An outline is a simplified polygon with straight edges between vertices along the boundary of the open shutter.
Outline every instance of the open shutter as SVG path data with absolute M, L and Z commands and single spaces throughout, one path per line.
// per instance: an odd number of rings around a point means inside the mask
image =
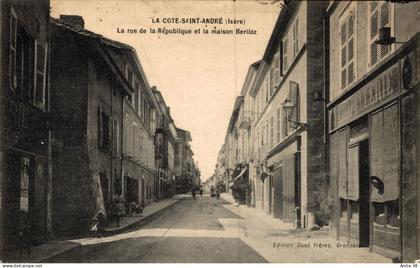
M 45 96 L 46 74 L 47 52 L 48 47 L 45 43 L 45 46 L 35 40 L 34 51 L 35 58 L 34 65 L 34 105 L 44 110 L 45 104 Z
M 348 189 L 347 194 L 347 198 L 356 201 L 359 199 L 359 146 L 357 145 L 349 148 L 348 149 L 348 180 L 347 187 Z
M 299 111 L 300 107 L 299 102 L 299 84 L 295 82 L 291 81 L 290 82 L 290 86 L 289 99 L 295 106 L 295 107 L 292 114 L 291 121 L 295 121 L 293 122 L 290 122 L 290 127 L 294 129 L 297 128 L 298 125 L 295 123 L 294 122 L 299 122 Z
M 384 185 L 384 193 L 381 195 L 375 187 L 372 189 L 371 196 L 371 200 L 377 202 L 382 202 L 395 200 L 399 199 L 399 146 L 399 119 L 398 102 L 381 111 L 376 113 L 371 116 L 371 168 L 370 172 L 371 176 L 375 176 L 382 180 Z
M 347 130 L 345 129 L 340 131 L 336 134 L 337 136 L 337 144 L 338 152 L 337 150 L 338 160 L 338 194 L 340 198 L 342 198 L 346 199 L 347 197 Z

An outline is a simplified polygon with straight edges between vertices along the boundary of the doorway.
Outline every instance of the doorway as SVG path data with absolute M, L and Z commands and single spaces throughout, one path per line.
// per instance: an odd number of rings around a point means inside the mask
M 367 139 L 359 144 L 359 239 L 359 243 L 360 247 L 369 247 L 370 229 L 370 224 L 369 217 L 370 213 L 369 206 L 369 143 Z

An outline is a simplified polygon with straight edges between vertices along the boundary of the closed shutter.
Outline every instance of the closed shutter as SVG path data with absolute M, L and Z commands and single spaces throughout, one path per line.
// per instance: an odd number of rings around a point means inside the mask
M 359 198 L 359 146 L 357 145 L 352 147 L 348 148 L 348 181 L 347 188 L 348 186 L 347 198 L 351 200 L 357 201 Z
M 399 184 L 399 161 L 400 157 L 399 152 L 399 116 L 398 103 L 396 103 L 383 110 L 376 113 L 371 116 L 371 161 L 370 175 L 375 176 L 382 180 L 384 185 L 384 193 L 380 194 L 374 186 L 371 193 L 371 200 L 377 202 L 382 202 L 395 200 L 399 199 L 399 193 L 400 189 Z
M 335 135 L 337 135 L 338 161 L 338 194 L 340 198 L 347 198 L 347 130 L 345 129 L 340 131 Z
M 273 186 L 274 190 L 273 197 L 273 216 L 276 218 L 281 218 L 283 213 L 283 198 L 282 200 L 283 195 L 283 191 L 282 172 L 282 167 L 277 168 L 279 169 L 274 170 L 272 175 L 273 177 Z
M 295 195 L 296 173 L 296 156 L 295 154 L 283 160 L 282 174 L 283 186 L 283 220 L 290 222 L 294 221 L 295 215 L 294 213 L 296 205 L 295 202 Z

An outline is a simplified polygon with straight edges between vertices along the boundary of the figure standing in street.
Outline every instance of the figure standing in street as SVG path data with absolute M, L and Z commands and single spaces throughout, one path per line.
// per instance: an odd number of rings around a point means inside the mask
M 217 187 L 216 191 L 215 195 L 216 193 L 216 198 L 219 199 L 220 197 L 220 192 L 218 188 Z
M 195 187 L 192 187 L 191 193 L 192 192 L 193 199 L 195 199 L 196 194 L 195 189 Z
M 200 196 L 201 198 L 203 195 L 203 189 L 201 185 L 200 188 L 200 192 L 199 190 Z

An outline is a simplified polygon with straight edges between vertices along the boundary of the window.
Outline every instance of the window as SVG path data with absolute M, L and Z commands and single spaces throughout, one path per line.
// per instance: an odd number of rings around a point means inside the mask
M 137 112 L 139 111 L 139 83 L 137 82 L 135 82 L 135 84 L 134 88 L 135 92 L 134 107 Z
M 273 87 L 275 87 L 280 81 L 280 56 L 278 52 L 274 57 L 274 83 Z
M 17 70 L 16 61 L 17 39 L 17 18 L 16 13 L 15 13 L 13 8 L 11 9 L 10 30 L 10 40 L 9 44 L 10 56 L 9 68 L 10 82 L 10 88 L 14 91 L 17 87 L 17 75 L 16 68 Z
M 45 104 L 46 71 L 47 53 L 47 45 L 43 46 L 42 44 L 35 41 L 35 59 L 34 82 L 35 80 L 34 89 L 34 105 L 44 110 Z
M 284 38 L 282 46 L 283 50 L 283 74 L 287 71 L 288 67 L 288 56 L 287 58 L 288 50 L 288 39 L 286 36 L 285 39 Z
M 297 17 L 294 25 L 293 28 L 293 49 L 294 57 L 296 57 L 299 51 L 298 34 L 298 23 L 299 21 Z
M 280 142 L 281 136 L 281 111 L 279 107 L 276 112 L 277 118 L 277 143 Z
M 114 132 L 114 147 L 115 153 L 119 158 L 120 154 L 120 136 L 119 121 L 115 119 L 114 122 L 113 128 Z
M 274 145 L 274 118 L 275 117 L 271 116 L 270 121 L 270 147 L 271 149 Z
M 372 67 L 374 66 L 384 58 L 391 52 L 391 46 L 379 45 L 375 43 L 379 36 L 379 29 L 383 27 L 391 27 L 391 21 L 392 17 L 391 14 L 392 8 L 391 4 L 385 1 L 373 1 L 369 3 L 369 38 L 368 36 L 369 44 L 369 50 L 370 54 L 369 59 L 369 66 Z
M 289 128 L 288 120 L 286 116 L 286 112 L 285 114 L 284 109 L 282 105 L 282 123 L 283 121 L 282 130 L 282 138 L 283 138 L 287 137 L 288 133 L 288 126 Z
M 268 95 L 272 96 L 274 92 L 275 81 L 274 80 L 274 64 L 273 62 L 270 68 L 270 84 L 269 86 L 270 90 L 270 94 Z
M 103 110 L 100 106 L 98 109 L 98 145 L 100 150 L 104 151 L 108 151 L 110 143 L 109 130 L 110 132 L 109 117 Z
M 355 81 L 355 62 L 354 58 L 355 52 L 355 35 L 354 31 L 355 27 L 355 12 L 353 8 L 344 19 L 341 25 L 340 31 L 341 39 L 340 45 L 341 49 L 341 88 L 343 89 Z
M 269 81 L 270 77 L 267 76 L 265 80 L 265 85 L 264 89 L 265 93 L 265 103 L 268 103 L 269 97 L 270 96 L 269 93 L 270 88 Z M 263 107 L 265 107 L 264 105 Z

